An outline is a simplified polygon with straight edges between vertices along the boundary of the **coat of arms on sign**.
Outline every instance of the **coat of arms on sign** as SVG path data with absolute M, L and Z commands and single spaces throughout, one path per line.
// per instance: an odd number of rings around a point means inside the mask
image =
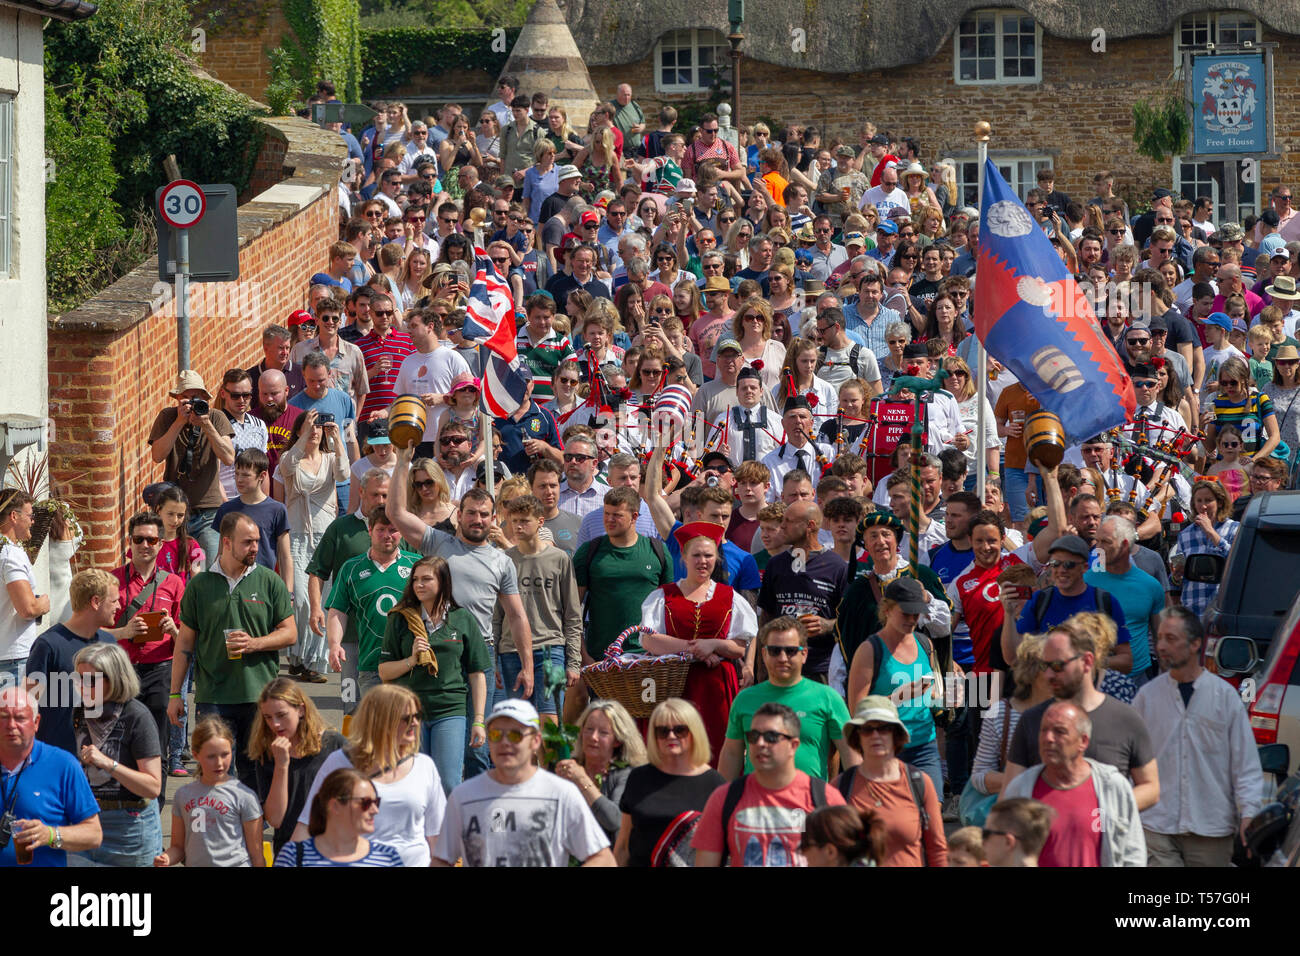
M 1203 98 L 1201 110 L 1205 117 L 1205 127 L 1213 132 L 1246 132 L 1253 129 L 1255 120 L 1256 98 L 1256 83 L 1247 64 L 1230 61 L 1211 64 L 1206 74 L 1202 90 Z

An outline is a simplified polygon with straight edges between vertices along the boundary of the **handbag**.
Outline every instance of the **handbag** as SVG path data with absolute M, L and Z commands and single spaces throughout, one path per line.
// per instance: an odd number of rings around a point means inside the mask
M 959 817 L 963 826 L 973 826 L 982 827 L 989 813 L 998 800 L 999 793 L 985 794 L 975 787 L 969 778 L 959 798 Z M 1009 738 L 1010 714 L 1011 708 L 1009 698 L 1003 700 L 1004 708 L 1000 752 L 1000 766 L 1005 769 Z

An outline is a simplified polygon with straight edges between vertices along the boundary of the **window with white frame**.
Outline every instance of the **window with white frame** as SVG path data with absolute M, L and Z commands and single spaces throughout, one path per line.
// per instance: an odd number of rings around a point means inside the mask
M 1182 17 L 1174 34 L 1175 56 L 1180 66 L 1182 52 L 1186 50 L 1196 51 L 1205 49 L 1211 45 L 1226 47 L 1242 46 L 1246 43 L 1258 44 L 1262 35 L 1258 20 L 1251 15 L 1237 11 L 1215 12 L 1188 14 Z
M 726 39 L 719 31 L 708 29 L 681 29 L 668 32 L 662 35 L 654 50 L 655 86 L 657 92 L 678 93 L 704 92 L 710 90 L 719 74 L 725 71 L 728 61 L 728 47 Z
M 1257 214 L 1260 209 L 1259 183 L 1257 175 L 1249 178 L 1253 181 L 1247 182 L 1247 172 L 1242 161 L 1210 161 L 1198 162 L 1174 158 L 1173 178 L 1176 191 L 1182 196 L 1193 201 L 1202 196 L 1210 197 L 1214 202 L 1212 220 L 1216 224 L 1229 220 L 1226 199 L 1225 179 L 1229 168 L 1235 168 L 1237 197 L 1237 221 L 1243 220 L 1248 215 Z
M 954 39 L 954 81 L 959 84 L 1011 84 L 1038 83 L 1041 79 L 1041 31 L 1033 18 L 1016 10 L 984 10 L 970 12 L 960 20 Z
M 1053 167 L 1051 158 L 1044 156 L 1019 156 L 1006 158 L 993 158 L 994 164 L 1018 197 L 1023 198 L 1030 189 L 1037 187 L 1037 174 L 1040 169 Z M 958 160 L 956 164 L 959 205 L 978 208 L 978 186 L 979 164 L 976 159 Z
M 0 93 L 0 278 L 9 278 L 12 274 L 13 192 L 12 186 L 13 147 L 13 95 Z

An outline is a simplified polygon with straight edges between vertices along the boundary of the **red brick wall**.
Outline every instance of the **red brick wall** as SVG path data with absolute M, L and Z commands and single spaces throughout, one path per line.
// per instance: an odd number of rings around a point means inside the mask
M 269 129 L 259 152 L 248 185 L 239 199 L 241 203 L 257 195 L 286 178 L 285 161 L 288 148 L 288 140 L 278 129 Z
M 973 123 L 983 118 L 993 125 L 990 153 L 1047 155 L 1053 158 L 1058 188 L 1078 197 L 1092 196 L 1091 176 L 1105 166 L 1117 172 L 1117 191 L 1146 198 L 1152 185 L 1171 185 L 1172 163 L 1156 163 L 1138 155 L 1132 140 L 1132 103 L 1155 94 L 1174 67 L 1171 36 L 1109 42 L 1105 55 L 1092 54 L 1089 43 L 1043 36 L 1042 73 L 1046 82 L 1030 86 L 959 86 L 954 83 L 951 39 L 927 62 L 882 73 L 828 74 L 743 60 L 741 70 L 741 119 L 750 123 L 759 116 L 821 127 L 824 141 L 833 136 L 856 146 L 861 122 L 868 119 L 882 129 L 914 137 L 921 144 L 924 160 L 974 153 Z M 1269 34 L 1263 39 L 1280 43 L 1275 53 L 1277 141 L 1283 160 L 1263 163 L 1260 174 L 1264 198 L 1273 184 L 1300 181 L 1300 132 L 1287 119 L 1300 91 L 1300 38 Z M 663 104 L 698 97 L 657 94 L 654 90 L 653 63 L 650 58 L 632 64 L 588 68 L 600 97 L 612 99 L 620 82 L 632 83 L 636 99 L 649 115 Z
M 142 507 L 140 494 L 145 485 L 162 479 L 163 465 L 152 463 L 147 439 L 157 412 L 174 401 L 167 394 L 174 384 L 177 366 L 176 303 L 156 285 L 157 263 L 153 259 L 75 311 L 51 320 L 49 334 L 50 416 L 54 423 L 50 470 L 61 496 L 70 502 L 88 535 L 78 558 L 79 566 L 112 567 L 123 560 L 125 519 Z M 323 195 L 300 211 L 256 201 L 240 206 L 240 279 L 235 283 L 193 285 L 190 300 L 191 364 L 214 394 L 226 368 L 251 366 L 260 356 L 261 330 L 302 305 L 308 276 L 325 267 L 327 247 L 338 235 L 338 207 L 333 185 L 344 148 L 338 137 L 328 138 L 304 120 L 277 120 L 266 142 L 282 164 L 287 143 L 300 164 L 290 182 L 326 187 Z
M 210 7 L 221 8 L 214 24 L 207 17 L 202 6 L 196 10 L 195 25 L 206 30 L 206 50 L 197 55 L 205 70 L 241 92 L 259 101 L 263 101 L 270 81 L 270 62 L 268 52 L 277 47 L 289 28 L 278 2 L 256 4 L 256 11 L 245 14 L 232 14 L 220 0 L 216 0 Z

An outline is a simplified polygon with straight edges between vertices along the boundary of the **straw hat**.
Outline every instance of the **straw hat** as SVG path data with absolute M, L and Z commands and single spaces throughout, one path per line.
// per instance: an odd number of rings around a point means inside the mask
M 202 391 L 205 399 L 211 401 L 212 395 L 205 386 L 199 373 L 193 370 L 184 370 L 179 373 L 176 382 L 176 386 L 168 393 L 173 397 L 181 397 L 186 391 L 195 390 Z

